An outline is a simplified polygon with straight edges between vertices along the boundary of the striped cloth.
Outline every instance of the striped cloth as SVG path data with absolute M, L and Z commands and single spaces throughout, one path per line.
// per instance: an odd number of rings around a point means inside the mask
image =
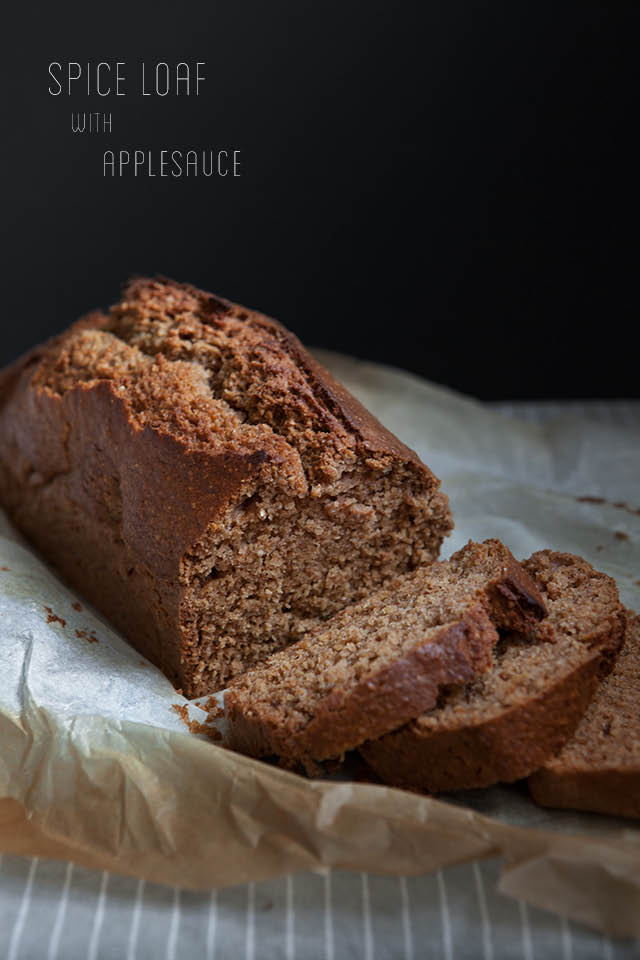
M 196 893 L 56 862 L 5 856 L 0 863 L 0 956 L 12 960 L 99 960 L 173 960 L 186 956 L 199 960 L 376 960 L 438 958 L 445 960 L 499 960 L 503 958 L 581 960 L 623 960 L 640 957 L 640 941 L 615 940 L 496 893 L 499 861 L 464 864 L 421 877 L 399 878 L 329 871 L 322 875 L 308 873 L 219 891 Z

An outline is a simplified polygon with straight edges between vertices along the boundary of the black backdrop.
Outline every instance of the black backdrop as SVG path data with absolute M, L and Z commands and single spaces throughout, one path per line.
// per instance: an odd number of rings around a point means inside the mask
M 484 398 L 638 396 L 637 364 L 626 338 L 638 315 L 635 222 L 630 208 L 636 175 L 632 143 L 637 4 L 515 2 L 499 3 L 447 0 L 209 0 L 201 3 L 22 5 L 5 29 L 2 162 L 4 258 L 2 363 L 91 308 L 113 303 L 127 274 L 160 273 L 203 286 L 278 317 L 308 343 L 394 364 Z M 141 61 L 206 61 L 200 97 L 140 97 L 129 83 L 127 97 L 49 96 L 48 64 L 52 61 L 125 61 L 132 78 Z M 244 175 L 236 179 L 102 177 L 104 149 L 240 148 Z M 72 134 L 71 111 L 111 111 L 111 135 Z

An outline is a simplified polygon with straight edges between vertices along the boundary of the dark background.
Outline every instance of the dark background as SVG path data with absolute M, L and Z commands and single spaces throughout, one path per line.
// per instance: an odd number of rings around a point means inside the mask
M 637 34 L 636 4 L 564 3 L 390 2 L 386 0 L 213 0 L 192 4 L 24 5 L 6 29 L 2 166 L 4 257 L 2 364 L 89 309 L 114 302 L 128 274 L 159 273 L 189 281 L 278 317 L 306 342 L 409 369 L 481 398 L 638 396 L 638 364 L 628 338 L 638 320 L 636 214 L 632 209 L 637 173 L 631 133 L 637 121 L 635 105 Z M 103 178 L 102 151 L 123 149 L 241 148 L 245 174 L 238 179 Z M 127 97 L 49 96 L 49 61 L 127 61 Z M 139 61 L 206 61 L 200 97 L 141 97 L 134 94 Z M 112 135 L 71 133 L 71 110 L 112 112 Z

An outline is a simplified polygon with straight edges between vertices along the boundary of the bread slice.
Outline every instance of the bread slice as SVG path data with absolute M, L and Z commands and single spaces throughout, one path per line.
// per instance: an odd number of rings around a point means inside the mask
M 283 327 L 264 316 L 184 284 L 140 278 L 129 284 L 121 301 L 107 314 L 90 314 L 48 344 L 40 346 L 0 376 L 0 500 L 16 524 L 57 568 L 189 697 L 220 689 L 226 682 L 397 575 L 436 558 L 452 523 L 446 497 L 439 490 L 439 481 L 417 457 L 374 418 Z
M 272 657 L 267 664 L 237 680 L 225 694 L 228 746 L 254 756 L 277 755 L 289 764 L 301 763 L 311 768 L 314 762 L 336 757 L 369 738 L 383 734 L 435 704 L 442 685 L 464 683 L 488 668 L 493 647 L 498 639 L 496 628 L 528 629 L 544 615 L 545 608 L 538 588 L 501 543 L 492 539 L 483 544 L 470 543 L 447 562 L 434 563 L 405 575 L 334 617 L 323 630 Z
M 603 682 L 573 736 L 560 752 L 529 778 L 530 795 L 539 805 L 588 811 L 628 817 L 640 818 L 640 616 L 628 611 L 625 643 L 612 672 Z
M 359 748 L 368 764 L 382 780 L 390 784 L 436 792 L 488 786 L 499 781 L 515 781 L 537 769 L 570 738 L 596 691 L 603 672 L 608 670 L 624 636 L 624 615 L 615 582 L 583 560 L 570 554 L 541 551 L 522 564 L 525 570 L 534 578 L 545 600 L 549 616 L 528 636 L 505 636 L 495 650 L 493 666 L 474 683 L 447 691 L 437 706 L 395 732 Z

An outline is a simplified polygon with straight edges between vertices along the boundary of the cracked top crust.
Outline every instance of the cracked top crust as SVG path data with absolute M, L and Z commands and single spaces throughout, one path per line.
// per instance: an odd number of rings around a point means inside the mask
M 426 475 L 434 477 L 417 455 L 388 431 L 304 349 L 296 337 L 272 319 L 187 285 L 161 279 L 136 278 L 126 286 L 122 300 L 107 315 L 91 314 L 46 348 L 32 385 L 42 385 L 61 395 L 83 382 L 113 381 L 129 402 L 134 418 L 177 434 L 193 445 L 237 441 L 239 445 L 284 447 L 274 441 L 278 435 L 300 454 L 311 479 L 335 477 L 332 459 L 355 460 L 355 445 L 362 444 L 372 466 L 386 467 L 389 457 L 411 461 Z M 175 399 L 175 405 L 167 405 L 167 395 Z

